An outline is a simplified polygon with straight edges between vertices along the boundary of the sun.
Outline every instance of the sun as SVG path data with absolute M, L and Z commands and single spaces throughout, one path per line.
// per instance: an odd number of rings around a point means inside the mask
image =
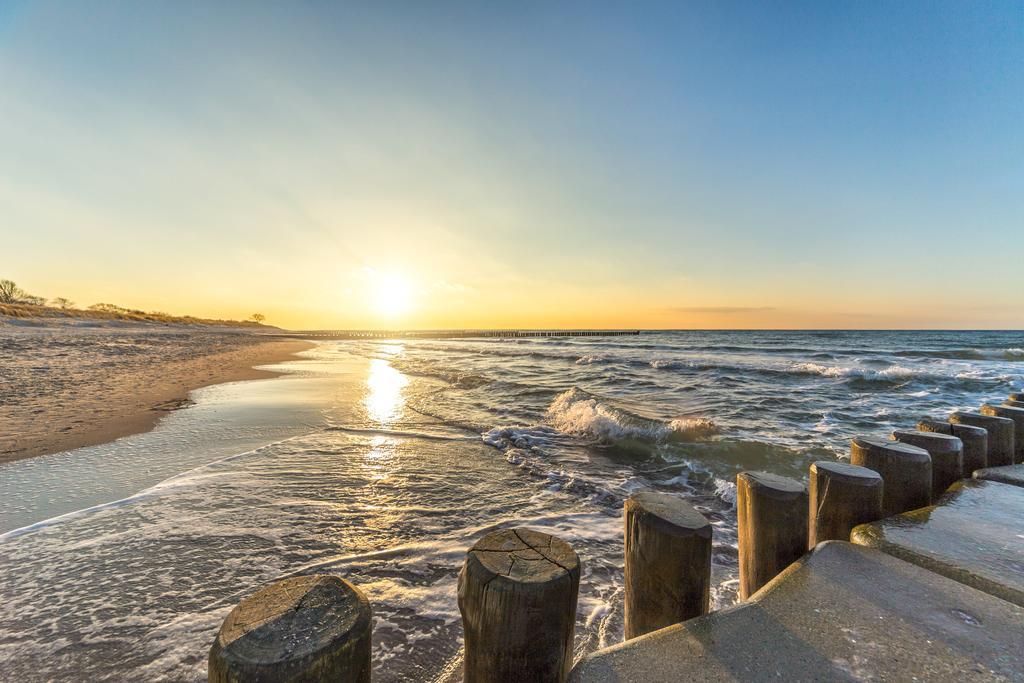
M 389 273 L 377 273 L 373 283 L 373 308 L 378 315 L 389 318 L 399 317 L 407 313 L 412 309 L 413 301 L 412 289 L 408 280 L 401 275 Z

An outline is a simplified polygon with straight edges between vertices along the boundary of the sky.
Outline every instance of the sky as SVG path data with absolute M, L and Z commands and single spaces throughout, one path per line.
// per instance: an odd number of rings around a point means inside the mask
M 500 3 L 16 2 L 0 0 L 0 273 L 34 294 L 180 314 L 240 318 L 262 311 L 271 323 L 293 328 L 612 327 L 679 328 L 1024 328 L 1024 2 L 532 2 Z

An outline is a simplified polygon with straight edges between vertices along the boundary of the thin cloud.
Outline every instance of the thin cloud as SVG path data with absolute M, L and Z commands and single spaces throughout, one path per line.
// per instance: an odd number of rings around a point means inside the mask
M 729 314 L 761 312 L 778 310 L 774 307 L 715 306 L 709 307 L 692 306 L 694 307 L 672 307 L 666 310 L 676 313 L 693 313 L 716 314 Z

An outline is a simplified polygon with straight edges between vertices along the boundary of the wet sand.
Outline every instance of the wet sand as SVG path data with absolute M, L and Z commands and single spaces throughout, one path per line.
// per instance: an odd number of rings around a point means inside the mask
M 188 392 L 202 387 L 227 382 L 272 377 L 278 373 L 254 368 L 288 359 L 313 344 L 297 340 L 270 340 L 248 332 L 226 328 L 124 324 L 113 326 L 0 326 L 0 463 L 99 444 L 152 429 L 165 413 L 188 405 Z

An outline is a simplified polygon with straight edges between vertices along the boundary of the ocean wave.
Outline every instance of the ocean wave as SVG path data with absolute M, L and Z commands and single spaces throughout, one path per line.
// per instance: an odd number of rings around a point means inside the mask
M 648 361 L 634 361 L 630 364 L 649 367 L 658 370 L 684 370 L 763 374 L 774 375 L 819 375 L 824 377 L 874 381 L 899 382 L 928 374 L 908 367 L 893 365 L 876 369 L 826 364 L 811 362 L 800 362 L 785 366 L 771 364 L 695 361 L 671 359 L 655 359 Z M 875 364 L 888 365 L 888 361 L 878 360 Z M 873 361 L 862 361 L 869 364 Z
M 700 417 L 682 417 L 671 420 L 669 423 L 670 434 L 685 439 L 696 439 L 705 438 L 720 433 L 720 429 L 711 419 Z
M 692 370 L 696 371 L 719 370 L 751 371 L 756 372 L 764 370 L 765 368 L 753 365 L 746 365 L 727 362 L 716 362 L 705 360 L 701 361 L 658 358 L 651 360 L 642 360 L 630 361 L 630 364 L 640 367 L 647 367 L 658 370 Z
M 718 477 L 713 478 L 714 490 L 714 494 L 723 501 L 734 507 L 736 503 L 737 491 L 735 483 Z
M 575 387 L 557 395 L 547 409 L 547 425 L 494 427 L 481 435 L 483 442 L 498 449 L 544 450 L 548 447 L 578 444 L 580 439 L 605 444 L 640 441 L 652 443 L 695 441 L 706 439 L 719 433 L 720 429 L 713 420 L 703 417 L 679 417 L 666 422 L 642 417 L 612 405 L 581 389 Z
M 691 368 L 695 366 L 691 363 L 683 361 L 664 359 L 654 359 L 647 363 L 652 369 L 661 369 L 665 370 L 676 369 Z
M 441 361 L 451 362 L 453 356 L 461 355 L 479 359 L 490 357 L 547 360 L 572 361 L 580 352 L 569 349 L 560 354 L 559 348 L 552 348 L 553 344 L 539 346 L 528 344 L 521 345 L 509 343 L 514 340 L 478 340 L 467 343 L 453 341 L 417 342 L 416 350 L 439 354 Z
M 531 427 L 494 427 L 481 435 L 482 440 L 486 444 L 499 449 L 512 448 L 527 450 L 533 450 L 551 445 L 565 439 L 566 435 L 552 427 L 542 426 L 535 426 Z
M 158 495 L 164 495 L 177 489 L 194 486 L 197 482 L 227 476 L 217 469 L 225 464 L 238 459 L 263 453 L 276 446 L 303 438 L 304 434 L 279 440 L 254 449 L 232 454 L 174 475 L 145 489 L 126 497 L 59 515 L 1 533 L 0 542 L 4 542 L 66 522 L 83 518 L 96 513 L 131 505 Z
M 391 437 L 396 438 L 423 439 L 437 441 L 475 441 L 475 437 L 467 435 L 458 435 L 421 431 L 374 428 L 362 428 L 342 426 L 328 426 L 323 429 L 328 432 L 339 432 L 358 435 Z
M 607 362 L 608 359 L 604 356 L 593 354 L 588 354 L 578 358 L 574 363 L 578 365 L 586 365 Z
M 394 360 L 390 363 L 395 369 L 405 374 L 428 378 L 439 379 L 455 387 L 463 389 L 472 389 L 492 383 L 494 380 L 482 373 L 460 372 L 443 367 L 441 363 L 423 362 L 416 363 L 407 361 Z
M 892 354 L 898 357 L 958 360 L 992 360 L 1013 361 L 1024 360 L 1024 348 L 1011 347 L 1003 349 L 987 349 L 969 348 L 938 350 L 908 350 L 897 351 Z
M 676 439 L 682 440 L 709 436 L 719 432 L 717 427 L 711 419 L 694 417 L 675 419 L 667 423 L 638 416 L 620 408 L 608 404 L 578 387 L 574 387 L 556 397 L 548 409 L 548 417 L 552 425 L 560 432 L 589 437 L 608 442 L 630 439 L 657 441 Z
M 923 376 L 927 374 L 904 366 L 896 365 L 877 370 L 856 367 L 824 365 L 810 362 L 794 364 L 789 370 L 798 374 L 814 374 L 831 378 L 848 378 L 875 381 L 900 382 L 913 378 Z

